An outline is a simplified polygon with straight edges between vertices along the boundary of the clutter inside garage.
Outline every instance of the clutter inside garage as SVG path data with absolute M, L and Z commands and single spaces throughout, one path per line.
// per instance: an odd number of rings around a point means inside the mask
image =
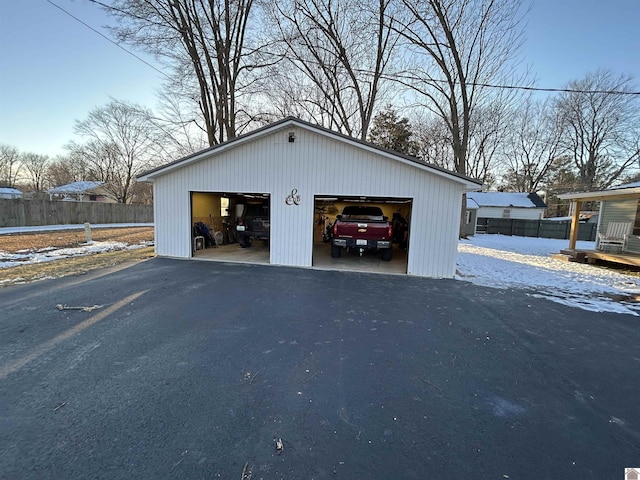
M 257 193 L 220 193 L 192 192 L 192 234 L 194 242 L 194 252 L 206 248 L 215 248 L 225 245 L 239 243 L 241 247 L 250 247 L 254 240 L 262 240 L 268 243 L 269 237 L 269 195 Z

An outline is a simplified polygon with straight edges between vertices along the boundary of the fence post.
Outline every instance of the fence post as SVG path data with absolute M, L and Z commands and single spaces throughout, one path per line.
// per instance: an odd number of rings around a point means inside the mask
M 84 228 L 85 234 L 86 244 L 90 245 L 94 242 L 92 242 L 91 233 L 91 227 L 89 222 L 85 222 L 84 224 Z

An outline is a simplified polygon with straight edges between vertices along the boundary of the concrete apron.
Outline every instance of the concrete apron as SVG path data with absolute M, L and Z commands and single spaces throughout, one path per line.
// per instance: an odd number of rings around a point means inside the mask
M 312 268 L 323 270 L 333 270 L 393 274 L 407 274 L 407 252 L 394 245 L 393 259 L 388 262 L 382 261 L 379 254 L 374 252 L 364 252 L 361 257 L 357 252 L 349 252 L 343 251 L 341 258 L 331 258 L 331 245 L 316 241 L 313 247 Z M 193 258 L 198 260 L 253 264 L 269 264 L 269 245 L 262 241 L 258 241 L 248 248 L 242 248 L 238 243 L 223 245 L 196 251 Z

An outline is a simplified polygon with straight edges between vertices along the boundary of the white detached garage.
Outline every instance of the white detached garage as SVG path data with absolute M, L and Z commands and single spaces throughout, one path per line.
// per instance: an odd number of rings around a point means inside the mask
M 269 247 L 269 264 L 311 267 L 314 241 L 316 198 L 377 199 L 393 204 L 395 199 L 411 202 L 410 241 L 406 270 L 408 274 L 431 277 L 451 277 L 455 274 L 460 216 L 463 193 L 479 189 L 482 183 L 423 162 L 293 118 L 287 118 L 237 138 L 145 173 L 137 180 L 153 182 L 156 251 L 159 256 L 189 258 L 193 256 L 192 221 L 193 192 L 255 192 L 270 200 L 271 228 Z

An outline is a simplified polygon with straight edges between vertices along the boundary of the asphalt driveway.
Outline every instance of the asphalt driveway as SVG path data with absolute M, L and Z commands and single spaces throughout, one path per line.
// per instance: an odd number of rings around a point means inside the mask
M 268 479 L 444 479 L 455 478 L 524 479 L 556 478 L 607 479 L 623 478 L 624 468 L 640 465 L 640 321 L 634 316 L 587 312 L 528 296 L 523 292 L 482 288 L 464 282 L 383 275 L 160 259 L 154 259 L 123 269 L 0 289 L 0 479 L 154 478 L 223 479 Z M 89 311 L 56 309 L 58 304 L 68 307 L 97 307 Z M 284 450 L 276 453 L 276 439 L 282 439 Z

